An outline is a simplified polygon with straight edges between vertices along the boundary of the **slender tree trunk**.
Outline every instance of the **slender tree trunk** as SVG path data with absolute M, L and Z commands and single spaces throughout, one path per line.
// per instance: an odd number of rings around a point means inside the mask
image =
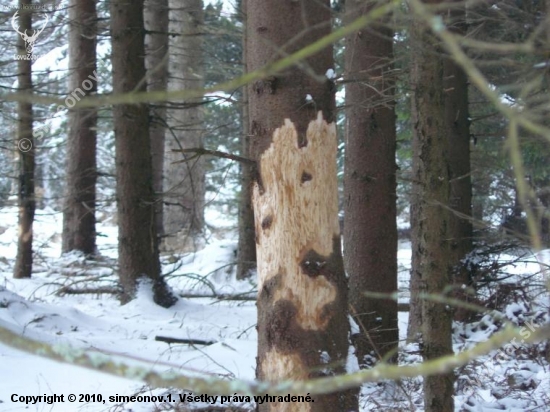
M 300 64 L 307 72 L 296 67 L 248 85 L 251 152 L 260 166 L 254 193 L 254 206 L 259 280 L 257 377 L 262 380 L 305 379 L 317 376 L 343 373 L 349 348 L 349 326 L 347 316 L 347 283 L 343 268 L 337 212 L 336 163 L 336 139 L 334 121 L 334 84 L 323 76 L 333 65 L 332 48 L 327 48 Z M 247 68 L 253 71 L 284 55 L 300 49 L 330 32 L 330 4 L 329 0 L 282 3 L 276 0 L 256 0 L 247 2 Z M 355 390 L 314 397 L 314 403 L 296 405 L 268 403 L 259 406 L 259 411 L 345 411 L 358 409 Z
M 33 116 L 31 103 L 18 102 L 17 144 L 19 151 L 19 185 L 18 190 L 19 228 L 17 253 L 14 270 L 14 278 L 30 278 L 32 273 L 33 253 L 32 247 L 33 237 L 33 224 L 36 205 L 35 200 L 34 174 L 35 168 L 35 151 L 33 135 Z M 18 92 L 23 93 L 32 93 L 32 60 L 28 60 L 18 60 Z M 32 4 L 31 0 L 19 0 L 19 31 L 25 33 L 25 31 L 32 32 L 32 14 L 29 6 Z M 28 55 L 25 42 L 19 34 L 17 40 L 17 50 L 19 55 Z
M 437 40 L 423 23 L 417 20 L 413 23 L 411 34 L 413 61 L 412 75 L 413 95 L 413 192 L 411 208 L 412 246 L 412 282 L 416 285 L 414 292 L 427 294 L 431 296 L 440 295 L 450 286 L 452 265 L 449 237 L 450 213 L 448 209 L 450 198 L 449 153 L 446 135 L 445 110 L 444 106 L 443 57 Z M 452 353 L 452 314 L 445 304 L 436 302 L 416 295 L 410 304 L 421 305 L 420 329 L 423 343 L 423 355 L 426 360 L 434 359 Z M 437 375 L 424 378 L 424 390 L 425 412 L 453 412 L 453 372 L 443 375 Z
M 451 260 L 454 270 L 455 296 L 467 302 L 468 298 L 461 285 L 471 286 L 470 274 L 463 262 L 465 257 L 472 251 L 473 244 L 472 213 L 472 189 L 470 163 L 470 138 L 468 100 L 468 82 L 466 74 L 455 62 L 448 58 L 444 62 L 445 117 L 446 121 L 449 153 L 450 185 L 450 201 L 451 213 L 449 217 L 449 232 Z M 462 35 L 466 35 L 466 26 L 464 5 L 451 5 L 448 14 L 447 25 L 455 32 Z M 462 308 L 457 308 L 454 316 L 456 320 L 465 321 L 469 315 L 468 311 Z
M 168 70 L 168 35 L 169 21 L 168 0 L 145 0 L 145 26 L 147 31 L 146 42 L 146 62 L 149 91 L 163 91 L 167 90 Z M 166 127 L 166 108 L 163 102 L 150 105 L 150 132 L 153 178 L 153 189 L 156 197 L 155 202 L 155 224 L 157 232 L 157 236 L 162 237 L 164 232 L 163 225 L 163 183 L 164 161 L 164 151 Z
M 95 221 L 97 168 L 96 163 L 96 138 L 97 112 L 95 108 L 75 109 L 69 110 L 69 133 L 67 145 L 67 183 L 63 221 L 62 252 L 68 252 L 74 250 L 79 250 L 88 255 L 96 254 L 96 236 Z M 70 75 L 69 90 L 77 96 L 88 95 L 97 92 L 96 51 L 97 21 L 96 2 L 92 0 L 71 0 L 69 8 L 70 31 L 69 36 L 69 67 L 71 71 Z
M 550 0 L 545 0 L 544 6 L 544 10 L 546 18 L 546 42 L 545 46 L 550 49 Z M 546 268 L 546 284 L 547 288 L 550 293 L 550 269 L 547 265 Z M 550 364 L 550 339 L 548 339 L 546 345 L 546 359 Z M 546 84 L 550 84 L 550 74 L 547 70 L 547 75 L 548 83 Z M 547 212 L 550 213 L 550 199 L 548 199 L 548 206 Z M 550 297 L 549 299 L 548 312 L 550 317 Z M 550 225 L 550 219 L 548 219 L 548 225 Z M 546 255 L 550 254 L 546 251 Z M 546 261 L 549 265 L 550 262 Z M 550 227 L 548 229 L 550 232 Z
M 254 179 L 254 167 L 249 164 L 241 163 L 241 192 L 239 202 L 239 232 L 237 261 L 237 279 L 244 279 L 250 277 L 251 270 L 256 268 L 256 250 L 254 220 L 254 214 L 251 200 L 252 190 L 252 186 Z M 241 150 L 241 156 L 251 158 L 250 145 L 250 138 L 248 128 L 249 121 L 248 110 L 248 97 L 247 88 L 243 88 L 241 117 L 242 121 Z M 246 52 L 247 48 L 246 43 L 247 36 L 246 29 L 246 6 L 247 0 L 242 0 L 241 5 L 241 10 L 243 18 L 243 56 L 244 72 L 247 73 L 246 64 Z
M 144 104 L 122 104 L 114 107 L 114 116 L 116 152 L 117 198 L 119 229 L 119 277 L 123 288 L 121 302 L 127 302 L 135 297 L 139 279 L 149 279 L 153 285 L 154 299 L 157 304 L 167 307 L 175 303 L 175 298 L 168 291 L 161 275 L 160 269 L 158 245 L 154 220 L 154 196 L 152 188 L 152 167 L 149 129 L 148 106 Z M 144 60 L 145 53 L 144 44 L 143 0 L 133 2 L 130 8 L 126 0 L 111 0 L 111 11 L 112 58 L 114 93 L 127 93 L 136 89 L 144 90 L 145 67 Z
M 203 157 L 199 157 L 183 163 L 184 155 L 173 151 L 182 149 L 203 147 L 204 117 L 201 98 L 172 103 L 172 108 L 168 111 L 169 133 L 166 137 L 165 150 L 165 206 L 164 210 L 165 246 L 168 251 L 185 248 L 202 232 L 204 224 L 205 188 L 205 170 Z M 199 89 L 204 87 L 203 44 L 203 28 L 204 20 L 202 0 L 170 0 L 171 17 L 170 22 L 170 33 L 177 33 L 170 45 L 170 55 L 173 59 L 170 68 L 170 90 Z
M 395 156 L 396 144 L 393 63 L 393 31 L 381 23 L 350 35 L 346 40 L 346 136 L 344 194 L 345 223 L 344 228 L 344 258 L 350 283 L 350 304 L 356 321 L 362 330 L 362 334 L 353 338 L 360 364 L 366 365 L 397 349 L 398 340 L 397 301 L 390 299 L 375 299 L 364 295 L 366 291 L 391 294 L 397 291 L 397 236 L 396 213 L 396 167 Z M 346 5 L 346 21 L 352 21 L 369 11 L 378 1 L 347 0 Z

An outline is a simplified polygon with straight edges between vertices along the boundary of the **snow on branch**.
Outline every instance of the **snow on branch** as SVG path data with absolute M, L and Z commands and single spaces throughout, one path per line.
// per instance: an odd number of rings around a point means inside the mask
M 223 380 L 216 376 L 198 374 L 194 372 L 188 376 L 171 371 L 163 372 L 153 370 L 153 366 L 135 366 L 135 358 L 132 367 L 121 360 L 115 359 L 114 355 L 106 355 L 95 350 L 78 348 L 65 344 L 50 344 L 33 340 L 15 333 L 0 323 L 0 342 L 19 350 L 61 362 L 75 365 L 117 376 L 144 382 L 153 388 L 164 388 L 169 387 L 190 390 L 197 393 L 205 393 L 220 395 L 237 393 L 249 395 L 262 395 L 266 393 L 273 395 L 284 395 L 290 393 L 308 393 L 312 395 L 329 393 L 339 390 L 356 387 L 366 382 L 373 382 L 385 380 L 397 380 L 409 377 L 426 376 L 444 373 L 468 363 L 478 357 L 500 348 L 515 338 L 521 338 L 520 329 L 509 326 L 486 341 L 478 344 L 469 350 L 453 355 L 446 356 L 416 365 L 400 366 L 381 364 L 373 368 L 346 375 L 300 381 L 282 381 L 278 383 L 258 382 L 239 380 Z M 550 338 L 550 324 L 545 324 L 534 330 L 532 334 L 524 340 L 527 344 Z M 124 356 L 116 355 L 117 359 Z

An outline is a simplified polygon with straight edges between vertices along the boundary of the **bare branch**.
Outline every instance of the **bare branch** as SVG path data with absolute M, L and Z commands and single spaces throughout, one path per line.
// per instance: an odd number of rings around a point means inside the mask
M 232 154 L 215 150 L 211 150 L 202 148 L 190 148 L 186 149 L 180 148 L 182 149 L 173 149 L 172 152 L 189 153 L 194 153 L 194 155 L 190 157 L 184 159 L 180 161 L 173 162 L 173 164 L 184 163 L 202 155 L 209 155 L 248 164 L 255 165 L 257 162 L 251 159 Z

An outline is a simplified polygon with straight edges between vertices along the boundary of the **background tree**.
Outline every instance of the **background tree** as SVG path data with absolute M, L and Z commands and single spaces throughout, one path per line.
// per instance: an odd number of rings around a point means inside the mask
M 341 255 L 337 211 L 335 156 L 336 147 L 334 83 L 324 75 L 334 64 L 330 47 L 301 62 L 299 66 L 250 84 L 248 89 L 251 153 L 260 165 L 254 199 L 259 284 L 258 307 L 258 340 L 257 377 L 262 380 L 305 379 L 315 376 L 343 373 L 348 352 L 347 285 Z M 330 2 L 291 2 L 283 5 L 277 0 L 259 0 L 247 2 L 247 69 L 252 72 L 289 53 L 300 50 L 331 31 Z M 348 391 L 318 397 L 303 410 L 347 410 L 358 408 L 355 393 Z M 261 411 L 281 410 L 277 404 L 258 405 Z M 273 139 L 275 145 L 268 150 Z
M 169 18 L 168 0 L 145 0 L 145 27 L 147 32 L 146 39 L 146 62 L 148 85 L 148 91 L 161 91 L 167 89 L 168 71 L 168 40 Z M 165 103 L 150 104 L 150 132 L 153 178 L 153 189 L 156 197 L 155 204 L 155 224 L 158 237 L 162 237 L 164 232 L 163 223 L 163 187 L 164 165 L 164 153 L 166 126 L 166 107 Z
M 74 250 L 78 250 L 88 255 L 96 253 L 96 235 L 95 222 L 97 170 L 96 157 L 97 112 L 96 108 L 76 108 L 69 111 L 69 133 L 67 141 L 66 191 L 63 220 L 62 252 L 68 252 Z M 92 0 L 71 0 L 69 7 L 70 30 L 69 35 L 69 67 L 70 73 L 69 90 L 80 96 L 95 94 L 97 90 L 96 54 L 97 22 L 96 2 Z
M 165 206 L 164 210 L 165 248 L 170 249 L 181 249 L 187 241 L 194 238 L 202 232 L 204 224 L 205 190 L 205 169 L 203 157 L 196 157 L 186 162 L 180 162 L 184 157 L 181 152 L 174 152 L 174 150 L 203 147 L 203 137 L 204 131 L 202 97 L 181 102 L 171 102 L 167 115 L 170 128 L 165 143 L 165 179 L 164 186 Z M 201 89 L 204 85 L 203 51 L 204 17 L 202 0 L 191 0 L 177 1 L 173 0 L 169 2 L 171 11 L 170 32 L 176 34 L 171 38 L 170 49 L 170 71 L 169 90 Z
M 149 136 L 149 113 L 147 104 L 121 104 L 113 108 L 115 131 L 116 151 L 117 201 L 119 233 L 119 276 L 123 291 L 121 297 L 122 302 L 127 302 L 135 297 L 139 279 L 149 279 L 153 285 L 154 301 L 161 306 L 169 307 L 175 302 L 175 298 L 167 289 L 160 271 L 158 243 L 154 218 L 154 207 L 155 199 L 152 188 L 152 171 L 151 148 Z M 145 89 L 144 36 L 143 1 L 134 2 L 130 8 L 125 0 L 113 0 L 111 5 L 112 64 L 114 93 L 125 93 Z
M 383 21 L 347 36 L 345 49 L 346 119 L 345 171 L 344 180 L 344 258 L 350 284 L 350 302 L 352 313 L 363 334 L 353 337 L 360 364 L 368 364 L 397 349 L 398 337 L 397 312 L 397 301 L 393 299 L 376 299 L 366 296 L 365 292 L 392 294 L 397 291 L 397 235 L 396 212 L 396 122 L 394 98 L 393 47 L 393 30 Z M 369 12 L 379 2 L 347 0 L 344 25 Z
M 411 207 L 412 253 L 411 288 L 411 309 L 408 334 L 409 339 L 415 339 L 417 331 L 421 332 L 424 359 L 433 359 L 452 353 L 452 319 L 451 312 L 444 303 L 437 302 L 420 295 L 425 293 L 430 296 L 443 295 L 451 283 L 451 270 L 452 264 L 449 240 L 450 213 L 448 209 L 450 198 L 449 153 L 446 133 L 443 73 L 443 59 L 439 42 L 423 22 L 415 19 L 411 25 L 412 59 L 411 82 L 413 89 L 412 109 L 414 129 L 413 134 L 413 189 Z M 453 400 L 453 372 L 440 376 L 424 377 L 424 407 L 427 412 L 450 412 L 454 411 Z M 415 305 L 421 307 L 420 318 L 414 318 L 419 313 L 412 311 Z M 441 4 L 439 0 L 432 4 Z
M 14 269 L 14 278 L 30 278 L 32 273 L 33 255 L 33 224 L 36 205 L 35 194 L 35 144 L 33 136 L 33 108 L 31 103 L 19 101 L 17 109 L 17 146 L 19 150 L 18 157 L 18 172 L 19 182 L 18 191 L 19 227 L 17 253 Z M 27 50 L 27 45 L 22 36 L 17 34 L 17 54 L 23 57 L 18 60 L 17 73 L 18 91 L 21 93 L 31 93 L 33 88 L 32 77 L 32 51 Z M 31 0 L 19 0 L 18 17 L 18 28 L 21 33 L 32 32 L 32 17 Z
M 239 228 L 237 255 L 237 279 L 244 279 L 251 276 L 251 270 L 256 267 L 256 248 L 255 239 L 254 216 L 252 205 L 252 186 L 254 179 L 255 170 L 252 164 L 241 163 L 241 190 L 239 199 L 239 203 L 238 230 Z M 241 148 L 241 156 L 251 159 L 250 144 L 250 137 L 247 125 L 249 124 L 248 113 L 248 95 L 246 86 L 242 91 L 242 108 L 241 113 L 242 119 Z M 243 58 L 244 72 L 247 72 L 246 65 L 246 41 L 247 37 L 246 30 L 246 8 L 247 0 L 240 0 L 240 12 L 243 22 L 243 34 L 242 38 L 243 46 Z
M 453 279 L 456 286 L 455 293 L 460 298 L 466 299 L 462 285 L 472 286 L 472 280 L 466 263 L 468 254 L 473 250 L 472 206 L 472 190 L 470 160 L 470 138 L 468 98 L 468 82 L 466 74 L 451 58 L 447 57 L 444 61 L 444 97 L 446 132 L 448 143 L 448 151 L 450 190 L 450 200 L 449 231 L 451 262 L 453 269 Z M 464 6 L 459 1 L 454 1 L 447 12 L 446 24 L 452 31 L 462 35 L 466 35 L 466 18 Z M 469 313 L 462 308 L 456 308 L 455 319 L 460 320 L 465 320 Z

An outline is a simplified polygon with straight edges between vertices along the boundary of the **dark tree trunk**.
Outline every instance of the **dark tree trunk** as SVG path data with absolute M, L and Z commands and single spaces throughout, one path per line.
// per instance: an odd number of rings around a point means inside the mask
M 361 335 L 353 337 L 360 365 L 366 365 L 397 349 L 398 340 L 397 301 L 390 299 L 378 299 L 365 296 L 365 292 L 391 294 L 397 291 L 397 236 L 396 213 L 396 166 L 395 157 L 396 143 L 393 64 L 393 30 L 381 23 L 350 35 L 346 40 L 346 129 L 344 195 L 344 258 L 350 284 L 350 305 L 355 319 L 361 330 Z M 347 0 L 346 5 L 346 20 L 352 21 L 369 11 L 378 1 Z
M 413 189 L 411 209 L 412 249 L 412 270 L 411 281 L 415 288 L 411 305 L 421 305 L 421 319 L 410 319 L 409 338 L 413 338 L 419 327 L 422 335 L 424 359 L 431 360 L 452 353 L 452 314 L 445 304 L 417 296 L 418 292 L 433 296 L 441 296 L 451 284 L 452 258 L 450 251 L 449 233 L 450 213 L 448 209 L 450 197 L 449 164 L 448 159 L 449 155 L 444 103 L 443 60 L 438 42 L 426 25 L 418 19 L 413 23 L 411 34 L 413 65 L 412 71 L 413 103 L 412 111 L 414 128 L 413 139 Z M 437 375 L 424 378 L 424 391 L 425 411 L 430 412 L 453 412 L 453 372 L 443 375 Z
M 237 259 L 237 279 L 244 279 L 251 276 L 251 270 L 256 269 L 256 248 L 255 239 L 254 216 L 251 199 L 252 193 L 252 186 L 254 179 L 254 166 L 246 163 L 241 163 L 241 192 L 239 200 L 239 233 Z M 250 147 L 250 138 L 248 130 L 249 117 L 248 114 L 248 97 L 247 88 L 244 88 L 242 93 L 242 108 L 241 115 L 242 123 L 241 146 L 241 157 L 251 158 Z M 242 0 L 241 5 L 241 10 L 243 18 L 243 54 L 244 72 L 247 73 L 246 64 L 246 6 L 247 0 Z
M 470 140 L 468 98 L 468 82 L 466 74 L 452 59 L 445 59 L 444 66 L 445 114 L 449 149 L 450 191 L 450 203 L 451 213 L 449 217 L 449 231 L 451 262 L 454 271 L 455 295 L 459 298 L 466 301 L 470 298 L 465 294 L 462 285 L 471 286 L 470 274 L 463 262 L 464 258 L 472 251 L 472 189 L 470 163 Z M 466 26 L 464 5 L 451 5 L 448 14 L 447 25 L 455 32 L 462 35 L 466 35 Z M 457 308 L 454 316 L 456 320 L 465 321 L 469 315 L 468 311 L 463 308 Z
M 168 35 L 169 19 L 168 0 L 145 0 L 145 26 L 147 31 L 146 42 L 146 64 L 148 75 L 148 91 L 165 91 L 167 87 L 168 73 Z M 155 195 L 155 224 L 157 232 L 157 236 L 162 237 L 164 232 L 163 225 L 163 185 L 164 151 L 166 127 L 166 106 L 163 102 L 150 105 L 150 132 L 153 178 L 153 188 Z
M 33 133 L 33 116 L 31 103 L 18 102 L 17 144 L 19 151 L 19 184 L 18 188 L 19 226 L 17 253 L 14 270 L 14 278 L 30 278 L 32 273 L 33 253 L 32 247 L 33 237 L 33 224 L 36 205 L 35 200 L 35 185 L 34 181 L 35 161 L 35 151 Z M 23 93 L 32 93 L 32 59 L 27 60 L 18 60 L 18 92 Z M 30 8 L 31 0 L 19 0 L 19 32 L 32 32 L 32 14 Z M 17 50 L 19 55 L 28 55 L 25 42 L 19 34 L 17 40 Z
M 123 289 L 121 301 L 127 302 L 135 297 L 139 279 L 149 279 L 153 286 L 155 303 L 167 307 L 174 303 L 175 299 L 167 289 L 160 272 L 159 254 L 154 217 L 154 203 L 155 199 L 152 188 L 152 167 L 149 129 L 148 106 L 144 104 L 123 104 L 113 107 L 114 115 L 116 154 L 117 197 L 119 232 L 119 277 Z M 143 0 L 133 2 L 130 8 L 126 0 L 111 0 L 112 61 L 114 93 L 127 93 L 133 91 L 140 83 L 139 91 L 144 89 L 145 68 L 144 59 L 145 54 L 144 43 Z
M 63 221 L 62 252 L 68 252 L 74 250 L 79 250 L 88 255 L 96 254 L 96 236 L 95 221 L 97 169 L 96 164 L 96 138 L 97 112 L 95 108 L 75 109 L 69 110 L 69 133 L 67 145 L 67 182 Z M 69 62 L 70 76 L 69 91 L 79 96 L 97 93 L 96 52 L 97 17 L 95 0 L 71 0 L 69 10 L 70 31 L 69 36 Z
M 334 83 L 323 76 L 333 65 L 332 48 L 328 48 L 301 63 L 301 67 L 308 67 L 308 72 L 295 67 L 251 84 L 248 88 L 251 154 L 260 164 L 258 183 L 254 191 L 254 209 L 256 230 L 259 286 L 258 309 L 258 340 L 257 377 L 262 380 L 305 379 L 326 374 L 331 375 L 345 372 L 344 367 L 348 353 L 347 281 L 343 269 L 337 213 L 336 170 L 336 139 L 334 121 Z M 256 0 L 247 2 L 247 69 L 253 71 L 287 54 L 301 49 L 330 32 L 330 4 L 329 0 L 282 3 L 276 0 Z M 302 405 L 301 411 L 341 411 L 358 409 L 355 390 L 314 397 L 316 402 Z M 292 405 L 265 404 L 259 406 L 260 411 L 297 410 Z

